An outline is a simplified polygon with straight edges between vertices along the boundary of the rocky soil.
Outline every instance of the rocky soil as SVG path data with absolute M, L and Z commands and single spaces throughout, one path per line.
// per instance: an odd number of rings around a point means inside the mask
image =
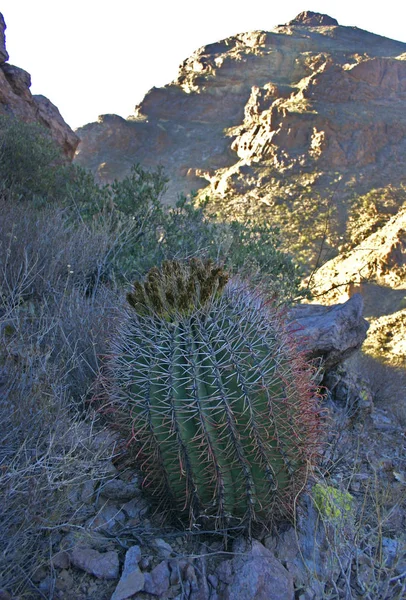
M 30 91 L 31 81 L 30 74 L 20 68 L 8 63 L 9 57 L 6 48 L 6 40 L 5 33 L 6 25 L 2 14 L 0 12 L 0 114 L 11 116 L 26 122 L 35 122 L 40 124 L 50 131 L 52 137 L 62 149 L 67 158 L 72 159 L 80 139 L 64 121 L 58 109 L 52 102 L 42 95 L 32 95 Z
M 186 531 L 167 524 L 163 515 L 157 513 L 141 486 L 141 479 L 138 471 L 120 467 L 120 460 L 106 467 L 106 476 L 100 480 L 90 480 L 73 490 L 70 496 L 72 519 L 51 531 L 46 542 L 50 559 L 39 566 L 31 581 L 32 595 L 23 597 L 69 600 L 149 600 L 156 599 L 197 600 L 317 600 L 345 598 L 402 599 L 405 591 L 406 551 L 405 527 L 406 523 L 406 454 L 404 429 L 391 411 L 372 395 L 368 384 L 342 366 L 330 372 L 326 381 L 332 390 L 327 397 L 329 434 L 318 471 L 309 483 L 307 492 L 298 500 L 295 524 L 284 523 L 271 531 L 257 532 L 254 539 L 249 540 L 238 532 L 229 532 L 227 540 L 222 532 Z M 0 591 L 1 600 L 12 600 L 6 590 Z M 327 491 L 321 497 L 320 489 Z
M 346 304 L 330 307 L 307 305 L 295 309 L 288 315 L 291 330 L 307 353 L 330 367 L 319 370 L 320 383 L 329 390 L 324 397 L 326 434 L 317 471 L 311 476 L 304 494 L 298 499 L 295 521 L 277 524 L 273 529 L 255 531 L 251 540 L 240 531 L 217 531 L 187 530 L 167 521 L 144 489 L 139 471 L 122 459 L 122 445 L 117 435 L 95 428 L 93 437 L 109 458 L 98 469 L 99 475 L 72 486 L 69 493 L 70 517 L 47 532 L 42 541 L 45 558 L 30 578 L 31 594 L 23 597 L 69 600 L 151 600 L 155 598 L 162 600 L 311 600 L 363 598 L 387 600 L 403 598 L 406 587 L 406 451 L 404 426 L 376 387 L 357 374 L 357 349 L 365 338 L 368 323 L 362 318 L 362 297 L 355 295 Z M 11 600 L 12 596 L 5 590 L 0 590 L 1 600 Z

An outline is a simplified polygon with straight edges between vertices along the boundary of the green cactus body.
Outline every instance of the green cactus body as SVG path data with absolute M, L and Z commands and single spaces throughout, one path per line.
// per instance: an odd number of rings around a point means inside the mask
M 110 364 L 110 402 L 115 419 L 128 441 L 128 448 L 136 457 L 145 475 L 145 486 L 181 514 L 188 514 L 190 523 L 204 516 L 215 518 L 222 527 L 233 518 L 246 523 L 263 522 L 291 513 L 296 495 L 303 487 L 319 441 L 319 417 L 310 370 L 292 347 L 280 316 L 242 286 L 230 284 L 223 290 L 225 280 L 221 272 L 213 277 L 212 294 L 205 293 L 205 300 L 183 302 L 184 310 L 173 301 L 177 288 L 170 282 L 170 303 L 161 289 L 158 309 L 146 296 L 147 284 L 128 300 L 135 310 L 130 311 L 118 337 Z M 207 269 L 212 276 L 213 266 Z M 183 280 L 182 289 L 188 287 Z

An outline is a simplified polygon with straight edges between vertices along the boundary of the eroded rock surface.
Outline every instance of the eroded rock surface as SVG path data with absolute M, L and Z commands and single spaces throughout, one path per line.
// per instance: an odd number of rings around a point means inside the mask
M 312 276 L 312 287 L 318 299 L 324 303 L 341 302 L 347 300 L 353 293 L 359 292 L 367 297 L 371 315 L 378 309 L 373 306 L 373 297 L 384 307 L 385 301 L 384 295 L 380 294 L 380 290 L 386 290 L 386 296 L 391 295 L 393 302 L 388 302 L 393 306 L 391 311 L 388 305 L 388 313 L 400 309 L 398 305 L 406 294 L 406 210 L 404 207 L 382 227 L 367 237 L 358 245 L 350 251 L 327 262 Z
M 224 561 L 217 570 L 217 575 L 220 582 L 220 589 L 224 590 L 220 597 L 226 600 L 270 600 L 294 600 L 293 578 L 290 574 L 268 549 L 256 540 L 252 540 L 252 545 L 242 540 L 238 540 L 233 549 L 237 556 L 231 560 Z
M 30 91 L 31 77 L 26 71 L 7 62 L 9 57 L 6 50 L 5 33 L 6 25 L 2 14 L 0 12 L 0 114 L 11 116 L 26 122 L 37 122 L 49 130 L 52 137 L 62 149 L 68 159 L 72 159 L 79 142 L 79 138 L 65 122 L 56 106 L 42 95 L 32 95 Z
M 298 341 L 303 350 L 312 358 L 322 357 L 325 368 L 330 368 L 342 362 L 360 348 L 365 339 L 369 324 L 362 316 L 363 308 L 363 302 L 360 294 L 356 294 L 344 304 L 327 306 L 312 304 L 301 304 L 291 309 L 288 314 L 291 332 Z

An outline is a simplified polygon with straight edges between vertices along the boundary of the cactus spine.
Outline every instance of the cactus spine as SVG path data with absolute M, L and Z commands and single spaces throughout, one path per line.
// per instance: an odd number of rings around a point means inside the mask
M 294 499 L 305 483 L 309 467 L 314 459 L 319 436 L 319 417 L 309 368 L 293 348 L 279 315 L 244 287 L 227 283 L 227 275 L 218 267 L 195 259 L 186 264 L 167 261 L 160 270 L 152 269 L 143 284 L 137 283 L 127 297 L 131 308 L 114 347 L 114 355 L 109 364 L 109 403 L 117 423 L 121 428 L 145 475 L 145 485 L 181 514 L 188 514 L 191 523 L 206 516 L 215 519 L 220 527 L 235 520 L 245 523 L 266 522 L 292 512 Z

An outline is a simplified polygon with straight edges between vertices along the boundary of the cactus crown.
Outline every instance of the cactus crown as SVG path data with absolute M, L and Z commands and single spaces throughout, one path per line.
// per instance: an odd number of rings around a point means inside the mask
M 147 274 L 144 282 L 134 282 L 133 291 L 127 294 L 127 299 L 132 308 L 139 314 L 143 316 L 159 316 L 171 321 L 175 319 L 177 314 L 188 315 L 198 306 L 204 306 L 214 297 L 221 294 L 228 280 L 228 275 L 221 267 L 216 265 L 210 260 L 204 262 L 196 258 L 192 258 L 189 262 L 183 263 L 176 261 L 164 261 L 161 268 L 153 267 Z

